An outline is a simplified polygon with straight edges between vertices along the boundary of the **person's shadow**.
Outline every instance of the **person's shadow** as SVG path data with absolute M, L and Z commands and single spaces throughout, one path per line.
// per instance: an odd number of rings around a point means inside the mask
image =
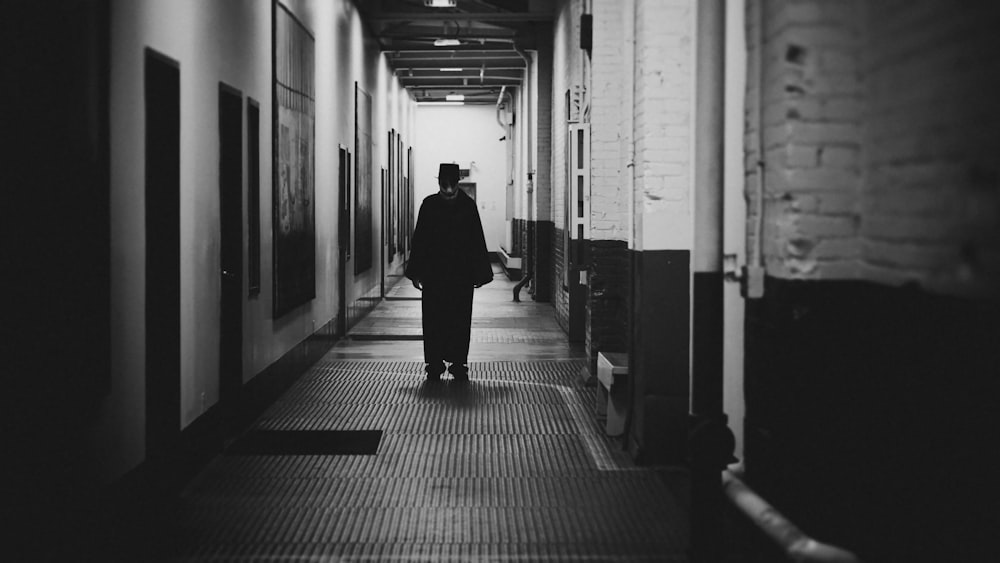
M 452 408 L 461 410 L 472 409 L 484 405 L 488 401 L 492 402 L 501 399 L 509 394 L 509 389 L 504 383 L 492 381 L 490 382 L 474 381 L 459 382 L 452 380 L 431 381 L 424 379 L 414 386 L 406 386 L 399 389 L 400 393 L 415 396 L 423 402 L 439 403 Z

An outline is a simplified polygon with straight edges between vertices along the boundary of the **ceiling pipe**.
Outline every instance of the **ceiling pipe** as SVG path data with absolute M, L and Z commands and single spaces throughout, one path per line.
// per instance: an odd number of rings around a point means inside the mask
M 501 88 L 496 104 L 496 118 L 498 123 L 500 127 L 504 129 L 505 135 L 508 133 L 507 128 L 507 124 L 501 119 L 500 114 L 502 107 L 503 99 L 506 94 L 506 84 Z
M 514 168 L 514 152 L 513 129 L 511 124 L 501 118 L 502 105 L 505 98 L 510 100 L 512 114 L 513 112 L 513 99 L 511 95 L 507 90 L 507 86 L 503 86 L 500 91 L 496 104 L 496 118 L 499 125 L 504 131 L 504 135 L 501 139 L 505 143 L 506 177 L 506 184 L 508 191 L 513 184 Z
M 530 84 L 531 66 L 532 63 L 530 57 L 517 45 L 516 41 L 512 41 L 513 50 L 525 61 L 525 76 L 522 89 L 522 95 L 526 96 L 526 102 L 525 106 L 526 110 L 525 120 L 527 135 L 526 134 L 527 160 L 526 164 L 529 175 L 533 175 L 534 171 L 533 169 L 532 138 L 531 132 L 533 128 L 532 117 L 532 105 Z
M 383 13 L 372 13 L 367 16 L 368 21 L 381 22 L 399 21 L 403 22 L 422 21 L 446 21 L 466 23 L 470 22 L 493 23 L 531 22 L 551 22 L 554 18 L 552 13 L 542 12 L 518 12 L 508 13 L 500 12 L 478 13 L 456 13 L 438 14 L 430 12 L 387 12 Z

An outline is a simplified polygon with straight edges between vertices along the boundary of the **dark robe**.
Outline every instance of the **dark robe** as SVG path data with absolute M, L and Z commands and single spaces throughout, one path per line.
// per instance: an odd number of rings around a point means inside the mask
M 443 360 L 459 364 L 467 363 L 470 336 L 473 293 L 473 287 L 491 282 L 493 274 L 476 203 L 463 190 L 458 190 L 455 200 L 449 202 L 437 194 L 426 197 L 421 204 L 412 240 L 411 253 L 405 274 L 410 280 L 419 280 L 423 287 L 422 298 L 422 313 L 425 362 L 435 364 Z

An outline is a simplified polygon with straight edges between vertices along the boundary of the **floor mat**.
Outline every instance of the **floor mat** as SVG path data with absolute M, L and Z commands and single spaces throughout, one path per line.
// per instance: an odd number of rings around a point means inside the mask
M 383 433 L 379 430 L 253 430 L 236 441 L 226 451 L 226 455 L 376 455 Z

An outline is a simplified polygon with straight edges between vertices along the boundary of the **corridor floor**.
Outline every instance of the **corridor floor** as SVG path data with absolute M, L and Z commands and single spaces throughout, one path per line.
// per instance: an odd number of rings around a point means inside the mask
M 568 345 L 549 304 L 534 303 L 524 291 L 520 303 L 512 302 L 512 283 L 499 271 L 493 283 L 476 291 L 470 360 L 470 383 L 426 382 L 423 375 L 419 293 L 404 278 L 387 292 L 387 297 L 254 423 L 252 430 L 375 430 L 383 433 L 375 451 L 366 455 L 255 455 L 228 451 L 214 459 L 181 493 L 172 561 L 686 561 L 687 518 L 676 476 L 656 468 L 635 467 L 616 441 L 606 437 L 594 416 L 595 389 L 583 386 L 579 374 L 585 362 L 580 349 Z

